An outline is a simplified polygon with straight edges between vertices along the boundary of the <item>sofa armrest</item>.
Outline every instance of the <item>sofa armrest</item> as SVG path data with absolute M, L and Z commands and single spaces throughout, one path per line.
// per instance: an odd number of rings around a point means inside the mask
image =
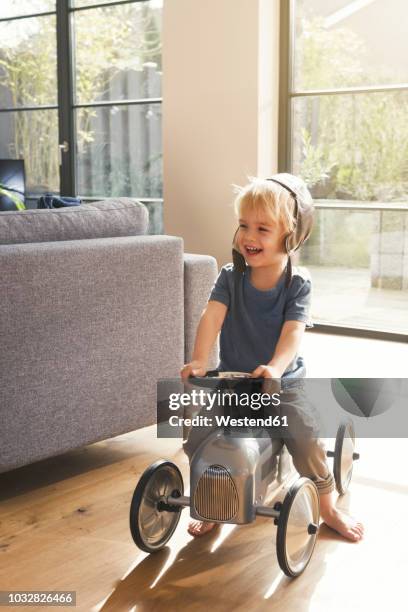
M 190 254 L 184 253 L 184 308 L 185 342 L 185 363 L 191 360 L 197 326 L 202 312 L 207 303 L 209 295 L 218 273 L 218 267 L 215 258 L 206 255 Z M 215 368 L 218 363 L 218 339 L 211 352 L 208 365 L 210 369 Z
M 183 243 L 180 238 L 165 236 L 133 236 L 123 237 L 0 246 L 0 290 L 2 313 L 0 319 L 1 348 L 0 353 L 0 472 L 77 447 L 152 424 L 156 418 L 156 382 L 159 378 L 177 376 L 184 359 L 184 330 Z

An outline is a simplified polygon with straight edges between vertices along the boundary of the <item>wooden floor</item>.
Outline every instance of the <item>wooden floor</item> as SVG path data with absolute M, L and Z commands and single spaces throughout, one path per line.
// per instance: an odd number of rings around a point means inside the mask
M 408 574 L 408 489 L 406 440 L 359 440 L 361 459 L 356 465 L 350 492 L 341 501 L 341 505 L 363 520 L 366 526 L 366 538 L 358 544 L 346 542 L 324 526 L 320 530 L 315 552 L 309 566 L 302 576 L 294 580 L 285 577 L 279 569 L 275 551 L 276 528 L 270 519 L 260 519 L 248 526 L 225 526 L 204 538 L 194 540 L 186 532 L 188 517 L 186 509 L 168 548 L 154 555 L 146 555 L 136 548 L 129 533 L 128 516 L 131 497 L 139 476 L 148 465 L 159 457 L 171 458 L 179 465 L 186 480 L 188 465 L 177 440 L 157 440 L 154 426 L 23 468 L 0 476 L 0 590 L 76 590 L 78 611 L 173 611 L 177 610 L 246 611 L 269 610 L 307 612 L 406 610 L 406 578 Z

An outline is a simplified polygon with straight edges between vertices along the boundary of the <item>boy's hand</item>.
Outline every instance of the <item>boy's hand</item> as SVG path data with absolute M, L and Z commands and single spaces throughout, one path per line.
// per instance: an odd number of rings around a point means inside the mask
M 184 365 L 180 372 L 182 379 L 185 380 L 190 376 L 204 376 L 207 371 L 207 367 L 205 363 L 198 361 L 193 361 Z
M 279 379 L 282 377 L 281 376 L 277 369 L 272 366 L 263 365 L 259 365 L 251 374 L 251 377 L 258 378 L 272 378 Z
M 251 377 L 256 378 L 261 378 L 268 379 L 263 382 L 262 388 L 262 392 L 267 394 L 280 393 L 280 380 L 281 376 L 279 371 L 273 366 L 260 365 L 251 373 Z

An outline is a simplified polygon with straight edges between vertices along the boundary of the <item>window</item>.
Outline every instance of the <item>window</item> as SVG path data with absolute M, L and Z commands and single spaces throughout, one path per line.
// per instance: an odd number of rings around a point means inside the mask
M 27 190 L 32 194 L 47 191 L 59 191 L 58 142 L 57 71 L 57 48 L 55 3 L 51 0 L 15 1 L 7 0 L 0 4 L 0 110 L 0 158 L 24 159 L 26 176 Z
M 144 201 L 150 210 L 152 233 L 162 233 L 161 51 L 161 24 L 162 0 L 105 1 L 79 0 L 3 0 L 0 7 L 0 158 L 24 158 L 28 191 L 34 203 L 39 193 L 51 191 L 68 195 L 78 194 L 88 200 L 117 196 L 136 197 Z
M 408 14 L 404 0 L 328 0 L 293 0 L 281 2 L 283 55 L 281 68 L 280 169 L 302 175 L 310 187 L 317 208 L 315 229 L 310 240 L 302 249 L 301 260 L 311 270 L 314 281 L 314 317 L 317 322 L 342 327 L 408 334 L 408 326 L 408 125 L 406 113 L 408 98 L 408 40 L 403 29 Z

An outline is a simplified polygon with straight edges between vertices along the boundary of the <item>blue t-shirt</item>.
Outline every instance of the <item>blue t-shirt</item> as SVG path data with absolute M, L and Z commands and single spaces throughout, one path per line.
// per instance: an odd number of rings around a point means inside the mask
M 237 275 L 234 271 L 234 267 L 231 262 L 222 268 L 211 292 L 209 300 L 219 301 L 228 307 L 220 337 L 220 362 L 217 369 L 221 371 L 240 371 L 251 372 L 259 365 L 266 364 L 272 359 L 284 322 L 289 320 L 304 321 L 307 327 L 313 326 L 310 320 L 311 282 L 306 269 L 294 267 L 292 281 L 289 287 L 285 287 L 286 270 L 274 288 L 265 291 L 255 288 L 250 281 L 250 267 L 242 274 Z M 304 359 L 297 355 L 284 373 L 282 377 L 305 377 Z

